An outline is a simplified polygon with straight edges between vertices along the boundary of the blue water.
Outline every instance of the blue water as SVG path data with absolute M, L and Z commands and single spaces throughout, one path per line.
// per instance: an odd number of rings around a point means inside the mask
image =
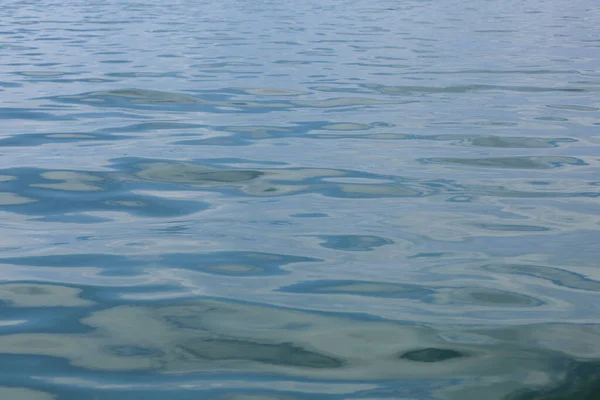
M 2 0 L 0 8 L 0 400 L 199 400 L 432 400 L 600 400 L 600 8 L 596 0 L 428 1 L 424 0 L 224 1 Z

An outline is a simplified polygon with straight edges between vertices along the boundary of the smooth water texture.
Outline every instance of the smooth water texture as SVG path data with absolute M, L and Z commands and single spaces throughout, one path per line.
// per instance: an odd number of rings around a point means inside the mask
M 158 0 L 2 0 L 0 12 L 0 400 L 198 400 L 432 400 L 597 400 L 600 395 L 600 9 L 597 0 L 516 1 L 398 0 L 250 1 Z

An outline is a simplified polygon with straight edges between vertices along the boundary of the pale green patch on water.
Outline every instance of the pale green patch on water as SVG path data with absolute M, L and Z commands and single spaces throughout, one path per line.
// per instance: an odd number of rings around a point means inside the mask
M 26 388 L 10 387 L 0 387 L 0 398 L 4 399 L 25 400 L 55 400 L 56 396 L 51 394 L 36 390 Z
M 38 200 L 31 198 L 21 196 L 15 193 L 4 192 L 0 192 L 0 205 L 6 206 L 17 205 L 32 203 L 38 201 Z
M 0 284 L 0 301 L 5 301 L 9 303 L 11 307 L 78 307 L 90 305 L 94 303 L 79 297 L 81 290 L 69 287 L 54 285 L 31 284 L 19 283 L 12 283 L 8 284 Z
M 40 174 L 41 177 L 48 180 L 58 180 L 64 182 L 56 183 L 47 183 L 33 184 L 30 186 L 49 189 L 69 191 L 80 191 L 84 192 L 95 191 L 100 191 L 104 188 L 88 183 L 89 182 L 96 182 L 103 181 L 103 178 L 85 173 L 68 171 L 50 171 Z

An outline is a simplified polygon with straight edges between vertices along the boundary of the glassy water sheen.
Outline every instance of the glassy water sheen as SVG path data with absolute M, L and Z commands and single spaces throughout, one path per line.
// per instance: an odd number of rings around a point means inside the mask
M 0 4 L 0 400 L 309 400 L 432 400 L 600 400 L 600 6 L 596 0 L 433 0 L 218 1 L 3 0 Z

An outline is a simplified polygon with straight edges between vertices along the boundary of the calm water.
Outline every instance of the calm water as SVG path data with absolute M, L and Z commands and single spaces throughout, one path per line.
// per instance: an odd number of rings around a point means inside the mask
M 515 1 L 401 0 L 250 1 L 4 0 L 0 3 L 0 388 L 1 400 L 198 400 L 392 400 L 595 400 L 600 398 L 600 9 L 596 0 Z

